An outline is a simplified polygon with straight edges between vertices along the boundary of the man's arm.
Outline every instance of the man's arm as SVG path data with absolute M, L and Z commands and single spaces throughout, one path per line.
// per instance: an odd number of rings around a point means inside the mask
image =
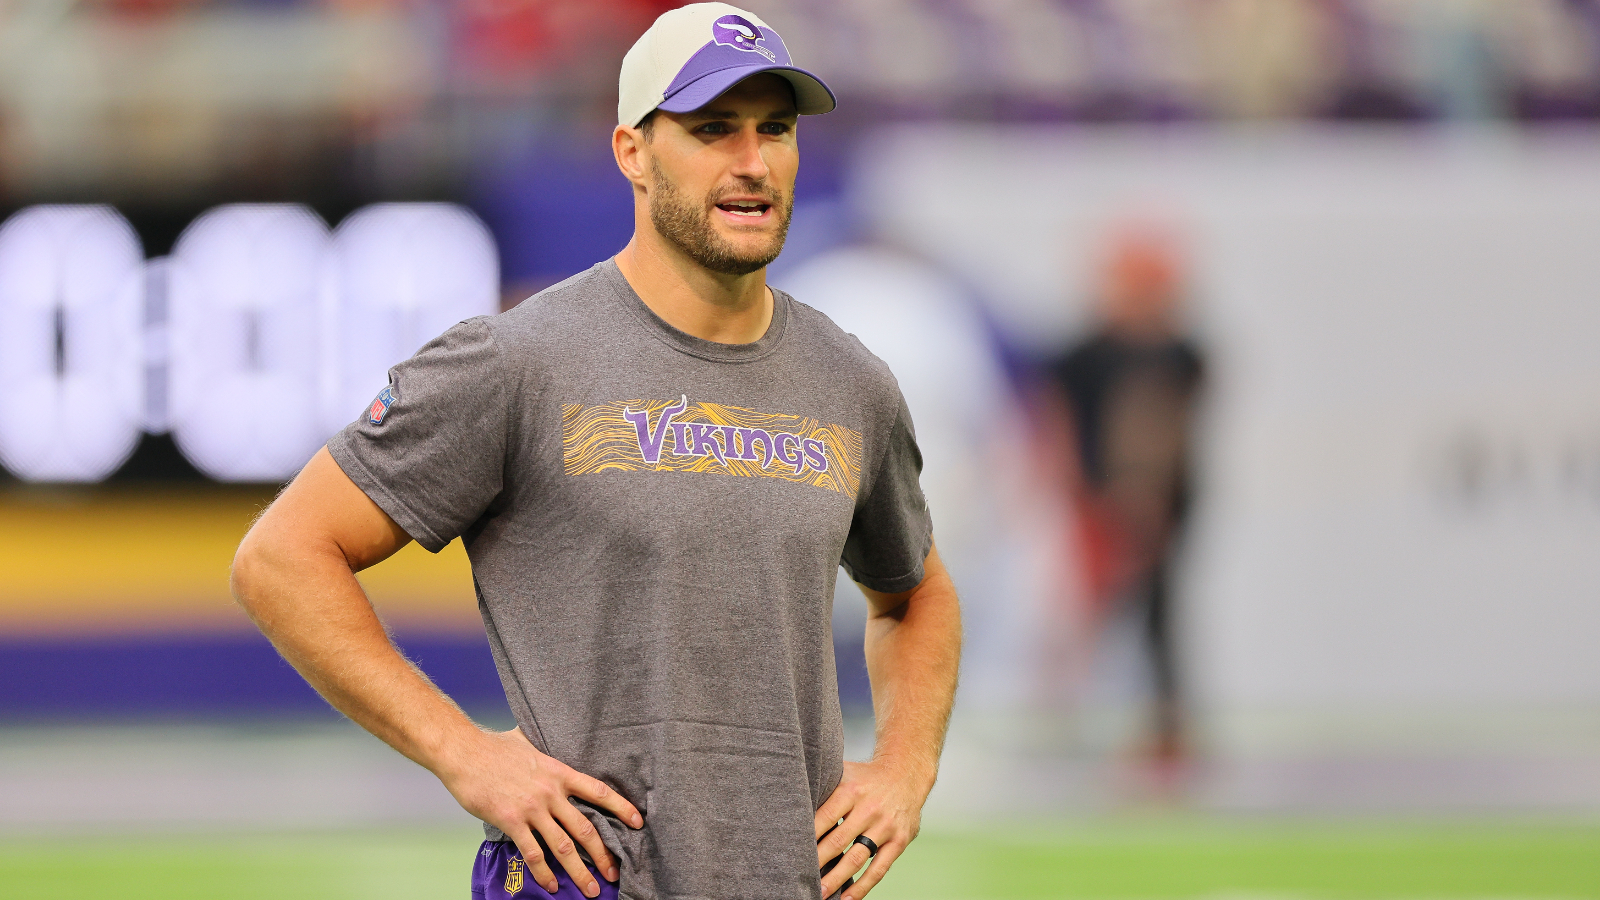
M 926 560 L 924 581 L 910 591 L 888 595 L 862 587 L 869 604 L 865 651 L 876 720 L 876 742 L 871 762 L 847 764 L 840 784 L 815 816 L 819 867 L 842 853 L 845 858 L 822 878 L 822 897 L 829 897 L 868 861 L 868 848 L 853 841 L 863 834 L 880 848 L 866 872 L 844 895 L 845 900 L 861 900 L 880 880 L 919 831 L 921 810 L 934 783 L 957 682 L 961 636 L 959 601 L 947 572 L 933 549 Z
M 567 798 L 574 796 L 609 810 L 636 828 L 644 824 L 637 810 L 603 783 L 538 752 L 516 729 L 501 734 L 481 730 L 393 646 L 354 574 L 389 557 L 411 538 L 351 480 L 323 448 L 251 528 L 238 549 L 231 572 L 234 597 L 285 658 L 337 709 L 414 761 L 432 771 L 466 810 L 501 829 L 518 845 L 533 877 L 553 892 L 558 885 L 533 835 L 538 832 L 586 896 L 597 897 L 599 888 L 578 855 L 574 841 L 582 845 L 603 875 L 615 882 L 617 867 L 592 825 Z

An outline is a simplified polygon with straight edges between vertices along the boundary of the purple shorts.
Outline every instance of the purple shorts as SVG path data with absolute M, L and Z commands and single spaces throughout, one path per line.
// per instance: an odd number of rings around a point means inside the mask
M 485 841 L 480 848 L 472 875 L 472 900 L 506 900 L 517 897 L 545 900 L 552 897 L 562 900 L 588 900 L 573 882 L 570 876 L 560 864 L 552 861 L 550 867 L 558 882 L 558 891 L 552 895 L 531 877 L 521 853 L 513 842 L 506 841 L 494 842 Z M 599 885 L 599 900 L 618 900 L 618 886 L 604 879 L 593 866 L 589 864 L 588 869 Z

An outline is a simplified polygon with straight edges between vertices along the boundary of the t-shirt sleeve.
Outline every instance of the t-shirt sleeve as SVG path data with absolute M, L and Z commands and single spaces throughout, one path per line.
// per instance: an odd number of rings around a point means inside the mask
M 897 593 L 914 588 L 923 581 L 925 560 L 932 547 L 932 523 L 919 480 L 922 461 L 908 409 L 900 397 L 897 415 L 877 470 L 866 492 L 859 499 L 840 562 L 852 579 L 863 586 L 884 593 Z
M 478 520 L 502 490 L 509 416 L 507 376 L 485 317 L 458 323 L 389 372 L 389 385 L 368 410 L 328 441 L 328 451 L 346 474 L 418 543 L 436 553 Z

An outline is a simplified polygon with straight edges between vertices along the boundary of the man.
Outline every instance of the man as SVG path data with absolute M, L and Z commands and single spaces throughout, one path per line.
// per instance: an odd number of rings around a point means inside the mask
M 801 898 L 866 896 L 914 836 L 936 769 L 955 684 L 959 639 L 958 599 L 933 546 L 911 421 L 889 370 L 822 315 L 765 285 L 765 267 L 782 249 L 798 163 L 796 116 L 831 111 L 834 98 L 818 79 L 792 66 L 780 37 L 753 15 L 723 4 L 697 4 L 663 14 L 624 59 L 613 153 L 635 192 L 635 235 L 618 255 L 500 315 L 461 322 L 397 367 L 372 408 L 319 452 L 244 538 L 232 571 L 236 597 L 283 654 L 334 706 L 437 776 L 464 807 L 486 823 L 473 891 L 489 899 L 543 890 L 574 898 Z M 394 649 L 353 575 L 414 539 L 435 552 L 459 534 L 467 549 L 490 642 L 518 727 L 504 734 L 481 731 Z M 844 764 L 829 620 L 833 577 L 841 561 L 869 597 L 867 649 L 879 733 L 870 763 Z
M 1202 358 L 1196 346 L 1181 334 L 1178 314 L 1182 293 L 1179 262 L 1168 238 L 1152 233 L 1134 230 L 1116 237 L 1103 274 L 1099 327 L 1051 364 L 1050 373 L 1065 396 L 1076 436 L 1075 468 L 1080 477 L 1075 498 L 1079 536 L 1083 540 L 1089 598 L 1098 625 L 1122 607 L 1142 618 L 1142 641 L 1155 695 L 1154 733 L 1149 755 L 1161 778 L 1173 778 L 1186 755 L 1181 683 L 1173 624 L 1170 572 L 1173 552 L 1188 512 L 1193 421 L 1202 377 Z

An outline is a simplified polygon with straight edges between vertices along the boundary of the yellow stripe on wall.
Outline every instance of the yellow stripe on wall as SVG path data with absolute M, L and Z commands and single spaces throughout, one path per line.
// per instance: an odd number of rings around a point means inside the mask
M 203 485 L 178 488 L 14 488 L 0 493 L 0 633 L 58 632 L 95 633 L 147 630 L 246 628 L 251 626 L 230 598 L 227 575 L 234 550 L 255 516 L 272 500 L 271 489 Z M 395 626 L 453 630 L 480 628 L 468 561 L 458 540 L 436 556 L 413 544 L 360 577 L 384 619 Z

